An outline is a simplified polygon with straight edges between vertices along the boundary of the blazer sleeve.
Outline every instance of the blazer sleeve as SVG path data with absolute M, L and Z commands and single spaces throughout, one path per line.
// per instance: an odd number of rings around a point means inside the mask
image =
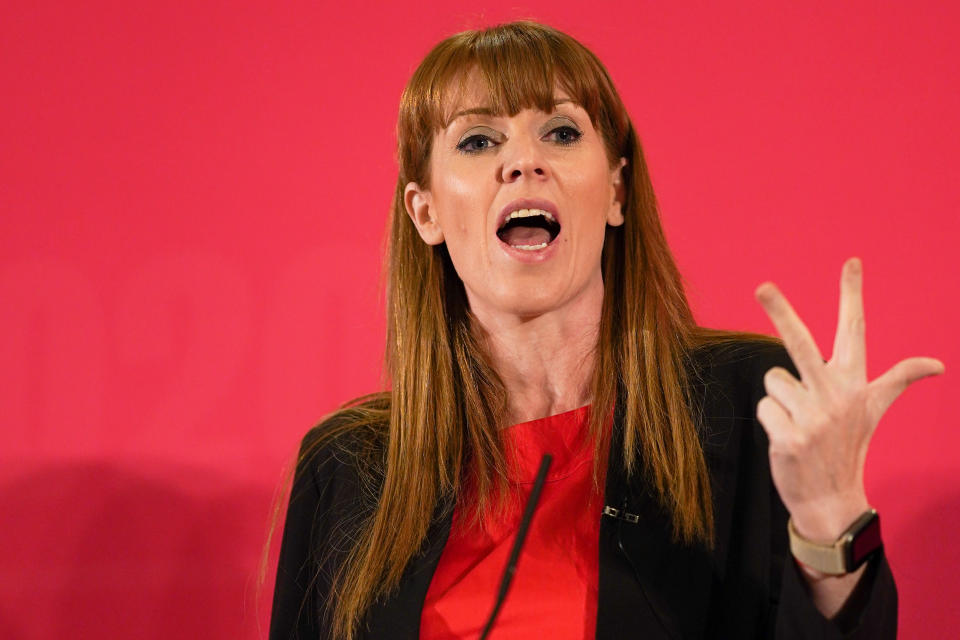
M 893 576 L 885 555 L 882 551 L 869 560 L 866 568 L 854 590 L 839 613 L 832 619 L 826 618 L 815 606 L 808 586 L 789 549 L 787 522 L 789 514 L 771 480 L 771 557 L 774 564 L 774 573 L 779 575 L 779 580 L 773 580 L 774 592 L 772 598 L 774 637 L 778 640 L 824 639 L 829 640 L 895 640 L 897 632 L 897 614 L 898 596 Z M 754 386 L 753 408 L 765 394 L 762 379 L 767 370 L 774 366 L 784 367 L 800 380 L 800 375 L 785 348 L 777 347 L 765 350 L 753 375 L 759 386 Z M 754 426 L 756 439 L 766 455 L 757 457 L 768 461 L 768 441 L 763 427 L 757 420 Z
M 315 639 L 321 638 L 320 620 L 321 609 L 327 586 L 321 574 L 317 553 L 325 532 L 323 515 L 329 511 L 330 504 L 329 477 L 329 465 L 322 462 L 328 456 L 321 452 L 310 453 L 317 430 L 311 430 L 302 441 L 286 514 L 277 569 L 270 624 L 269 640 Z
M 821 638 L 827 640 L 853 639 L 894 640 L 897 634 L 897 592 L 891 571 L 885 557 L 881 554 L 868 561 L 868 565 L 856 587 L 839 614 L 833 619 L 826 619 L 814 605 L 805 581 L 793 560 L 788 557 L 785 563 L 776 620 L 776 639 Z

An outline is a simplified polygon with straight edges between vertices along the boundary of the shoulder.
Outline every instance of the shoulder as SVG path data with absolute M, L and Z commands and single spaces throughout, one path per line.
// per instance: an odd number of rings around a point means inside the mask
M 742 339 L 717 341 L 702 344 L 691 351 L 690 364 L 690 384 L 692 389 L 701 393 L 720 393 L 731 398 L 750 399 L 763 397 L 763 377 L 772 367 L 783 367 L 799 378 L 797 370 L 785 347 L 780 340 L 758 336 L 754 338 L 746 337 Z
M 746 449 L 765 451 L 766 442 L 765 434 L 756 417 L 756 406 L 766 394 L 763 379 L 767 371 L 774 367 L 783 367 L 797 376 L 793 362 L 781 341 L 762 336 L 752 338 L 748 336 L 741 339 L 722 339 L 700 345 L 690 353 L 688 381 L 691 405 L 709 464 L 716 470 L 726 465 L 731 473 L 742 462 L 740 452 Z
M 384 400 L 378 396 L 376 400 L 343 407 L 325 417 L 301 438 L 294 479 L 294 490 L 346 504 L 366 498 L 374 498 L 375 487 L 381 475 L 386 446 L 386 438 L 389 407 L 384 408 Z
M 376 481 L 379 434 L 386 433 L 378 419 L 383 413 L 383 404 L 370 401 L 346 405 L 323 419 L 302 437 L 289 495 L 278 564 L 270 637 L 289 637 L 294 629 L 300 630 L 300 637 L 318 637 L 318 622 L 325 613 L 333 577 L 346 560 L 360 529 L 375 507 L 379 490 Z

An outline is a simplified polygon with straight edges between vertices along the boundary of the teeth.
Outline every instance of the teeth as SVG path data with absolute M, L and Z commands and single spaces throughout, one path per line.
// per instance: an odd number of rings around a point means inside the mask
M 506 219 L 507 220 L 518 218 L 528 217 L 540 215 L 546 217 L 550 222 L 555 222 L 555 220 L 551 213 L 547 211 L 538 209 L 521 209 L 511 213 Z
M 542 243 L 535 245 L 511 245 L 513 248 L 532 251 L 533 250 L 538 250 L 546 247 L 548 243 Z

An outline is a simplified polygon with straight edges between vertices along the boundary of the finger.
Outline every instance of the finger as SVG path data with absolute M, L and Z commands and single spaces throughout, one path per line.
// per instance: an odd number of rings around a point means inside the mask
M 790 435 L 796 428 L 785 407 L 772 397 L 767 394 L 757 403 L 756 416 L 767 434 L 769 442 L 774 449 L 779 449 L 780 443 L 788 441 Z
M 813 386 L 819 385 L 821 373 L 824 363 L 814 339 L 786 298 L 772 282 L 760 284 L 755 293 L 756 298 L 764 308 L 783 340 L 786 348 L 804 381 Z
M 925 357 L 914 357 L 901 361 L 870 383 L 871 401 L 871 410 L 875 423 L 901 393 L 912 383 L 929 376 L 942 374 L 945 370 L 944 364 L 937 359 Z
M 841 276 L 841 289 L 838 326 L 835 338 L 833 357 L 843 370 L 852 372 L 860 380 L 866 380 L 865 326 L 862 293 L 862 264 L 859 258 L 851 258 L 844 263 Z
M 799 381 L 786 369 L 782 367 L 772 367 L 765 373 L 763 381 L 767 394 L 779 402 L 788 413 L 792 420 L 796 420 L 806 402 L 807 391 Z

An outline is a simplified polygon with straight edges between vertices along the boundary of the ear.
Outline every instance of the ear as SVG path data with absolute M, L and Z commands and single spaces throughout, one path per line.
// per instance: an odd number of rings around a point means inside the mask
M 625 199 L 625 188 L 622 168 L 627 164 L 626 158 L 621 157 L 618 164 L 611 174 L 611 184 L 612 200 L 610 208 L 607 215 L 607 223 L 611 226 L 618 226 L 622 225 L 624 221 L 623 210 Z
M 422 190 L 417 183 L 409 182 L 404 188 L 404 206 L 423 241 L 430 245 L 441 244 L 444 240 L 443 232 L 435 218 L 432 206 L 432 194 L 427 190 Z

